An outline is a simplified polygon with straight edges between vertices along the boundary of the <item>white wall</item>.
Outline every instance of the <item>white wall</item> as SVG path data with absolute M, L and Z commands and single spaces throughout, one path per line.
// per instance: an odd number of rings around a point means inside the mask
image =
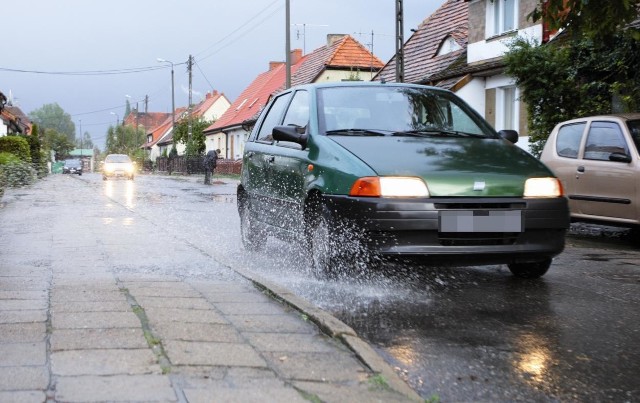
M 457 91 L 456 94 L 460 97 L 479 113 L 480 115 L 484 117 L 486 108 L 485 107 L 486 100 L 485 91 L 485 79 L 481 77 L 474 78 L 468 83 Z
M 467 62 L 472 63 L 495 58 L 500 57 L 509 50 L 507 46 L 516 36 L 506 35 L 504 36 L 468 44 L 467 49 Z M 539 24 L 524 29 L 518 30 L 517 36 L 530 40 L 535 40 L 539 45 L 541 42 L 543 33 L 541 24 Z

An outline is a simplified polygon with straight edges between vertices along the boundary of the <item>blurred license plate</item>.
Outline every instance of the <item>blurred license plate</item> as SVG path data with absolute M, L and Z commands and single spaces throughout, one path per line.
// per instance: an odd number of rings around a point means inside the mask
M 520 210 L 496 211 L 441 211 L 439 217 L 439 232 L 523 232 L 522 215 Z

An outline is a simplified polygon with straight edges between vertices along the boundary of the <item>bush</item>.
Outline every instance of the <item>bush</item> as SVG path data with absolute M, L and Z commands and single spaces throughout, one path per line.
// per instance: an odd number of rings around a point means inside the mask
M 19 187 L 29 185 L 35 182 L 37 175 L 36 170 L 28 163 L 21 161 L 12 160 L 5 164 L 0 164 L 0 185 L 3 189 L 10 187 Z
M 28 141 L 21 137 L 12 135 L 0 137 L 0 153 L 5 152 L 13 154 L 18 157 L 22 161 L 30 163 L 31 161 L 31 153 L 30 146 Z

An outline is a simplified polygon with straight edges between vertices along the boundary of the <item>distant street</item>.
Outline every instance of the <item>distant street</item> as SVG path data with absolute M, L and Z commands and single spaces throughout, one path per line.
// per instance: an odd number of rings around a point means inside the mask
M 376 273 L 348 273 L 335 280 L 314 279 L 295 246 L 272 240 L 264 253 L 245 253 L 240 243 L 234 181 L 213 177 L 213 185 L 204 185 L 201 177 L 165 177 L 140 175 L 133 181 L 117 180 L 103 182 L 99 174 L 86 174 L 80 177 L 65 175 L 64 180 L 73 181 L 74 187 L 88 187 L 106 196 L 108 206 L 96 206 L 96 212 L 112 209 L 127 209 L 127 218 L 116 218 L 112 225 L 126 227 L 142 221 L 154 223 L 165 234 L 164 243 L 183 243 L 199 253 L 193 260 L 167 256 L 161 260 L 148 258 L 164 254 L 163 244 L 147 244 L 142 254 L 139 246 L 122 244 L 112 264 L 123 274 L 175 275 L 185 279 L 214 279 L 220 275 L 218 268 L 248 270 L 288 289 L 341 319 L 371 344 L 424 399 L 437 398 L 443 402 L 466 401 L 508 402 L 517 401 L 639 401 L 640 393 L 636 380 L 640 364 L 640 247 L 632 244 L 624 233 L 599 235 L 596 230 L 583 227 L 582 236 L 569 236 L 567 250 L 556 259 L 548 274 L 539 281 L 529 282 L 515 279 L 504 266 L 449 268 L 391 265 Z M 83 258 L 81 253 L 69 254 L 69 264 Z M 7 193 L 6 198 L 19 197 L 20 188 Z M 38 219 L 37 206 L 26 213 Z M 142 232 L 138 240 L 146 242 Z

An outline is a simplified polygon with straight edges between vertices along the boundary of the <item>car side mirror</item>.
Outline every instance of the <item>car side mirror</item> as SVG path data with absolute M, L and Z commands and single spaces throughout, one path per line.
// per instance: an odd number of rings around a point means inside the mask
M 628 155 L 624 153 L 614 152 L 609 155 L 609 160 L 615 162 L 630 163 L 632 160 L 631 156 Z
M 498 133 L 501 138 L 505 139 L 514 144 L 518 142 L 519 136 L 517 131 L 515 130 L 500 130 Z
M 293 142 L 301 145 L 304 150 L 307 144 L 308 136 L 304 133 L 298 133 L 298 127 L 294 126 L 276 126 L 273 128 L 272 135 L 273 139 L 279 141 L 284 141 Z

